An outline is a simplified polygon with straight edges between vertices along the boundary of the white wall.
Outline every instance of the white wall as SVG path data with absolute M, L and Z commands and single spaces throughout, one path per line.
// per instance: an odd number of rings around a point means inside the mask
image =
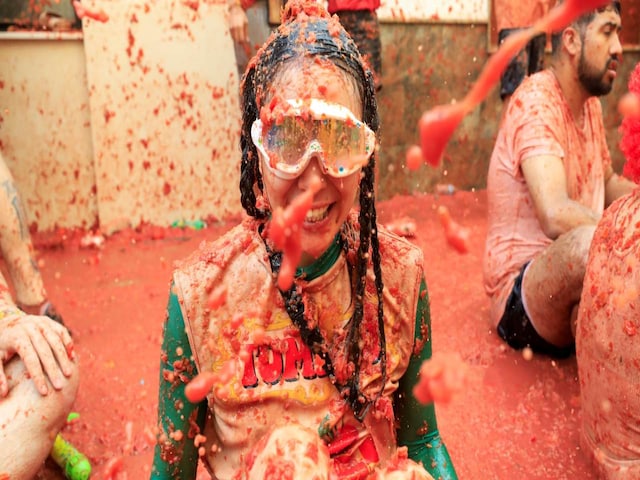
M 175 221 L 225 217 L 239 213 L 240 118 L 238 77 L 233 46 L 226 24 L 226 8 L 222 3 L 200 2 L 195 9 L 183 0 L 83 0 L 83 6 L 105 12 L 110 18 L 104 23 L 85 18 L 82 32 L 59 34 L 40 32 L 0 33 L 0 146 L 27 210 L 27 222 L 41 230 L 78 227 L 87 228 L 98 222 L 105 233 L 146 222 L 166 227 Z
M 380 20 L 384 22 L 430 22 L 437 21 L 458 23 L 483 23 L 488 21 L 488 0 L 381 0 L 381 7 L 378 12 Z
M 241 212 L 239 187 L 240 155 L 239 141 L 240 125 L 239 87 L 233 42 L 226 26 L 225 5 L 208 2 L 191 3 L 175 0 L 83 0 L 83 4 L 97 10 L 102 9 L 109 15 L 109 20 L 103 23 L 88 19 L 83 20 L 84 41 L 89 89 L 100 223 L 107 232 L 128 222 L 135 226 L 143 222 L 167 226 L 176 221 L 211 217 L 224 218 Z
M 97 212 L 89 104 L 83 46 L 81 34 L 71 34 L 62 39 L 56 34 L 21 32 L 0 35 L 0 149 L 7 165 L 13 175 L 26 210 L 28 224 L 37 226 L 38 230 L 50 230 L 56 227 L 91 227 L 97 219 Z

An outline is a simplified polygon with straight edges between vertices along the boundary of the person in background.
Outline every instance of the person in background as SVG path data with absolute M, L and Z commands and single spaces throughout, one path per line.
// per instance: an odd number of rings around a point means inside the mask
M 242 82 L 241 203 L 249 217 L 221 238 L 203 246 L 174 271 L 164 329 L 160 371 L 158 418 L 159 437 L 150 478 L 194 480 L 199 457 L 214 478 L 221 480 L 278 478 L 315 479 L 341 478 L 358 479 L 454 480 L 458 477 L 440 436 L 433 404 L 420 405 L 412 393 L 422 363 L 431 357 L 431 322 L 421 249 L 377 226 L 373 182 L 379 121 L 372 74 L 364 65 L 356 46 L 338 21 L 315 1 L 293 0 L 286 5 L 282 24 L 250 64 Z M 283 229 L 300 233 L 285 249 L 275 247 L 282 210 L 292 222 Z
M 378 92 L 382 87 L 382 68 L 380 28 L 376 10 L 380 7 L 380 0 L 328 0 L 327 8 L 329 13 L 338 15 L 340 22 L 355 42 L 362 56 L 373 73 L 375 86 Z
M 498 33 L 498 44 L 502 44 L 508 36 L 531 26 L 546 14 L 554 5 L 554 0 L 540 0 L 524 3 L 511 0 L 493 0 L 493 9 L 496 19 L 496 26 Z M 500 91 L 500 96 L 503 101 L 503 112 L 505 112 L 510 97 L 526 76 L 543 70 L 545 50 L 548 37 L 544 34 L 540 34 L 532 39 L 510 62 L 501 76 Z
M 619 32 L 621 28 L 620 3 L 615 1 L 582 16 L 552 37 L 552 56 L 549 68 L 527 77 L 516 90 L 509 104 L 498 134 L 490 162 L 487 182 L 488 204 L 488 229 L 484 258 L 484 287 L 491 301 L 490 316 L 499 336 L 515 349 L 530 348 L 535 352 L 561 357 L 570 356 L 574 350 L 575 323 L 583 284 L 587 256 L 595 228 L 605 207 L 634 188 L 634 183 L 613 172 L 605 134 L 599 97 L 611 91 L 622 54 Z
M 17 306 L 13 299 L 7 280 L 0 273 L 0 453 L 0 479 L 5 474 L 12 480 L 30 480 L 35 476 L 50 453 L 58 432 L 64 425 L 76 396 L 79 375 L 70 334 L 59 315 L 47 297 L 42 278 L 37 266 L 23 208 L 13 178 L 0 152 L 0 249 L 15 292 Z
M 254 56 L 258 49 L 267 39 L 271 33 L 272 29 L 269 23 L 269 17 L 268 4 L 267 0 L 228 0 L 227 4 L 229 16 L 229 30 L 234 43 L 236 61 L 240 79 L 245 71 L 250 59 Z
M 640 345 L 637 338 L 640 333 L 640 243 L 638 235 L 640 220 L 640 189 L 636 188 L 632 193 L 617 200 L 605 212 L 596 229 L 591 246 L 579 310 L 576 334 L 576 355 L 578 367 L 582 418 L 581 439 L 582 448 L 591 458 L 600 479 L 611 480 L 627 480 L 640 479 L 640 367 Z M 626 158 L 625 171 L 636 183 L 640 185 L 640 116 L 629 116 L 623 120 L 620 146 Z M 629 91 L 636 95 L 640 106 L 640 64 L 638 62 L 629 80 Z

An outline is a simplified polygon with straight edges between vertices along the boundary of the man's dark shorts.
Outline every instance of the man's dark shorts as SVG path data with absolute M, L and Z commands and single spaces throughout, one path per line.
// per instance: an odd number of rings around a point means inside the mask
M 506 68 L 501 78 L 501 84 L 500 95 L 502 99 L 514 92 L 526 76 L 541 71 L 544 67 L 544 58 L 546 42 L 546 34 L 540 34 L 529 41 L 525 47 L 512 59 Z M 524 29 L 521 28 L 501 29 L 498 35 L 498 43 L 500 44 L 510 35 Z
M 538 334 L 531 323 L 526 313 L 522 300 L 522 280 L 524 272 L 528 264 L 528 262 L 522 269 L 515 281 L 512 291 L 507 300 L 506 304 L 505 311 L 498 325 L 497 331 L 499 335 L 508 345 L 517 350 L 529 347 L 533 352 L 550 356 L 558 359 L 570 357 L 575 351 L 575 345 L 560 348 L 549 343 Z

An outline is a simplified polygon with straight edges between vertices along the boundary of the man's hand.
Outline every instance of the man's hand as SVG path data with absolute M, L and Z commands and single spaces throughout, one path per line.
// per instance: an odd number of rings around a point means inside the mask
M 249 43 L 248 30 L 248 19 L 246 13 L 239 4 L 235 4 L 229 7 L 229 29 L 232 39 L 239 44 L 245 44 Z
M 69 333 L 64 326 L 44 316 L 24 315 L 12 318 L 0 319 L 0 398 L 6 397 L 9 392 L 8 382 L 4 372 L 4 364 L 16 354 L 21 358 L 38 391 L 43 395 L 47 395 L 48 391 L 46 377 L 50 382 L 57 391 L 63 387 L 65 378 L 72 374 L 72 363 L 75 359 L 73 351 L 73 342 Z

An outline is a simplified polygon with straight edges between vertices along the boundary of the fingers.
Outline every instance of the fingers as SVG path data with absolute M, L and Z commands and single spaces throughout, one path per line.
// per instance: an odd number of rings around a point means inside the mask
M 16 328 L 13 344 L 13 349 L 21 358 L 27 371 L 39 392 L 43 395 L 47 395 L 49 391 L 47 379 L 56 390 L 62 389 L 66 381 L 65 377 L 70 377 L 73 372 L 73 360 L 75 356 L 73 352 L 73 342 L 68 331 L 65 327 L 46 317 L 25 316 Z M 3 386 L 0 382 L 0 393 L 1 395 Z
M 59 329 L 44 329 L 42 332 L 45 339 L 49 347 L 49 352 L 53 352 L 51 358 L 55 357 L 55 367 L 59 366 L 59 370 L 67 377 L 71 376 L 73 371 L 72 358 L 74 357 L 73 348 L 73 343 L 67 330 L 63 326 Z M 41 363 L 43 360 L 42 355 L 41 357 Z M 47 369 L 45 363 L 45 371 Z
M 73 341 L 69 332 L 64 326 L 46 317 L 27 315 L 16 322 L 10 327 L 0 332 L 5 335 L 0 335 L 0 352 L 15 353 L 21 358 L 25 368 L 36 388 L 43 395 L 47 395 L 50 389 L 47 379 L 56 390 L 63 389 L 67 378 L 73 374 L 75 355 L 73 349 Z M 6 396 L 9 390 L 9 384 L 2 367 L 5 354 L 0 359 L 0 397 Z
M 241 42 L 242 34 L 242 26 L 235 26 L 231 27 L 230 32 L 231 36 L 235 43 L 239 43 Z
M 241 9 L 233 9 L 230 15 L 229 25 L 229 29 L 232 39 L 237 43 L 243 43 L 248 41 L 248 19 L 245 12 Z
M 244 43 L 249 43 L 248 28 L 248 23 L 244 22 L 246 23 L 243 23 L 241 28 L 240 30 L 240 34 L 239 43 L 246 44 Z
M 31 341 L 34 348 L 37 353 L 40 363 L 49 380 L 55 389 L 59 390 L 63 388 L 65 381 L 65 377 L 69 377 L 72 373 L 72 364 L 67 351 L 63 338 L 67 334 L 67 344 L 72 343 L 68 335 L 68 331 L 62 326 L 53 322 L 46 321 L 39 325 L 31 335 Z
M 19 356 L 21 357 L 26 369 L 34 383 L 38 391 L 43 395 L 48 395 L 48 389 L 44 374 L 37 351 L 32 342 L 23 342 L 16 350 Z

